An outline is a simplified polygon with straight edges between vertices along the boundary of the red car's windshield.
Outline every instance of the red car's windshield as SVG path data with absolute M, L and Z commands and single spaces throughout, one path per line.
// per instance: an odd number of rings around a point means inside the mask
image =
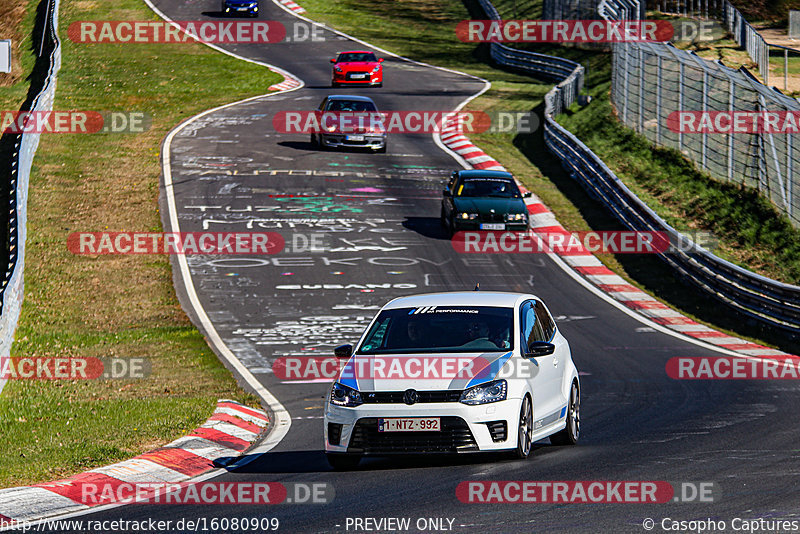
M 344 62 L 377 62 L 377 58 L 373 53 L 369 52 L 364 52 L 362 53 L 342 53 L 338 56 L 337 63 Z

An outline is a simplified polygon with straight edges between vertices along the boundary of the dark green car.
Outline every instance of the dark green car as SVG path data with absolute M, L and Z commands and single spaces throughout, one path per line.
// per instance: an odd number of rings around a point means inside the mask
M 531 195 L 521 193 L 512 175 L 508 172 L 476 170 L 453 171 L 449 182 L 443 191 L 441 214 L 441 222 L 452 234 L 458 231 L 465 230 L 525 231 L 528 227 L 528 213 L 523 198 Z

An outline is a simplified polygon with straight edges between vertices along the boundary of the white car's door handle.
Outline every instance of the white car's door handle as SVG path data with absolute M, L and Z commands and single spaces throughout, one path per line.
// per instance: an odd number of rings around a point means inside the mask
M 559 359 L 555 358 L 553 360 L 554 367 L 557 367 L 558 365 L 558 360 Z

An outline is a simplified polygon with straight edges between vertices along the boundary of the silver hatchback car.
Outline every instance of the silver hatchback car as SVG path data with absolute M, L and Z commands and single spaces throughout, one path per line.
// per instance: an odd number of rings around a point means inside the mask
M 387 146 L 387 135 L 379 112 L 373 100 L 367 97 L 350 95 L 329 95 L 321 103 L 315 112 L 320 129 L 318 133 L 311 133 L 311 142 L 313 146 L 321 148 L 366 148 L 378 152 L 386 152 Z

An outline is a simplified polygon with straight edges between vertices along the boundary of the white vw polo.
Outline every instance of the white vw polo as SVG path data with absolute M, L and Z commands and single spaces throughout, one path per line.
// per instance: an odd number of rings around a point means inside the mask
M 324 436 L 327 459 L 335 469 L 354 468 L 362 456 L 422 453 L 456 453 L 509 450 L 526 459 L 534 442 L 549 436 L 553 444 L 575 444 L 580 432 L 580 383 L 567 340 L 562 336 L 545 304 L 533 294 L 478 291 L 424 294 L 393 299 L 379 311 L 355 347 L 346 344 L 336 348 L 336 356 L 346 361 L 325 402 Z

